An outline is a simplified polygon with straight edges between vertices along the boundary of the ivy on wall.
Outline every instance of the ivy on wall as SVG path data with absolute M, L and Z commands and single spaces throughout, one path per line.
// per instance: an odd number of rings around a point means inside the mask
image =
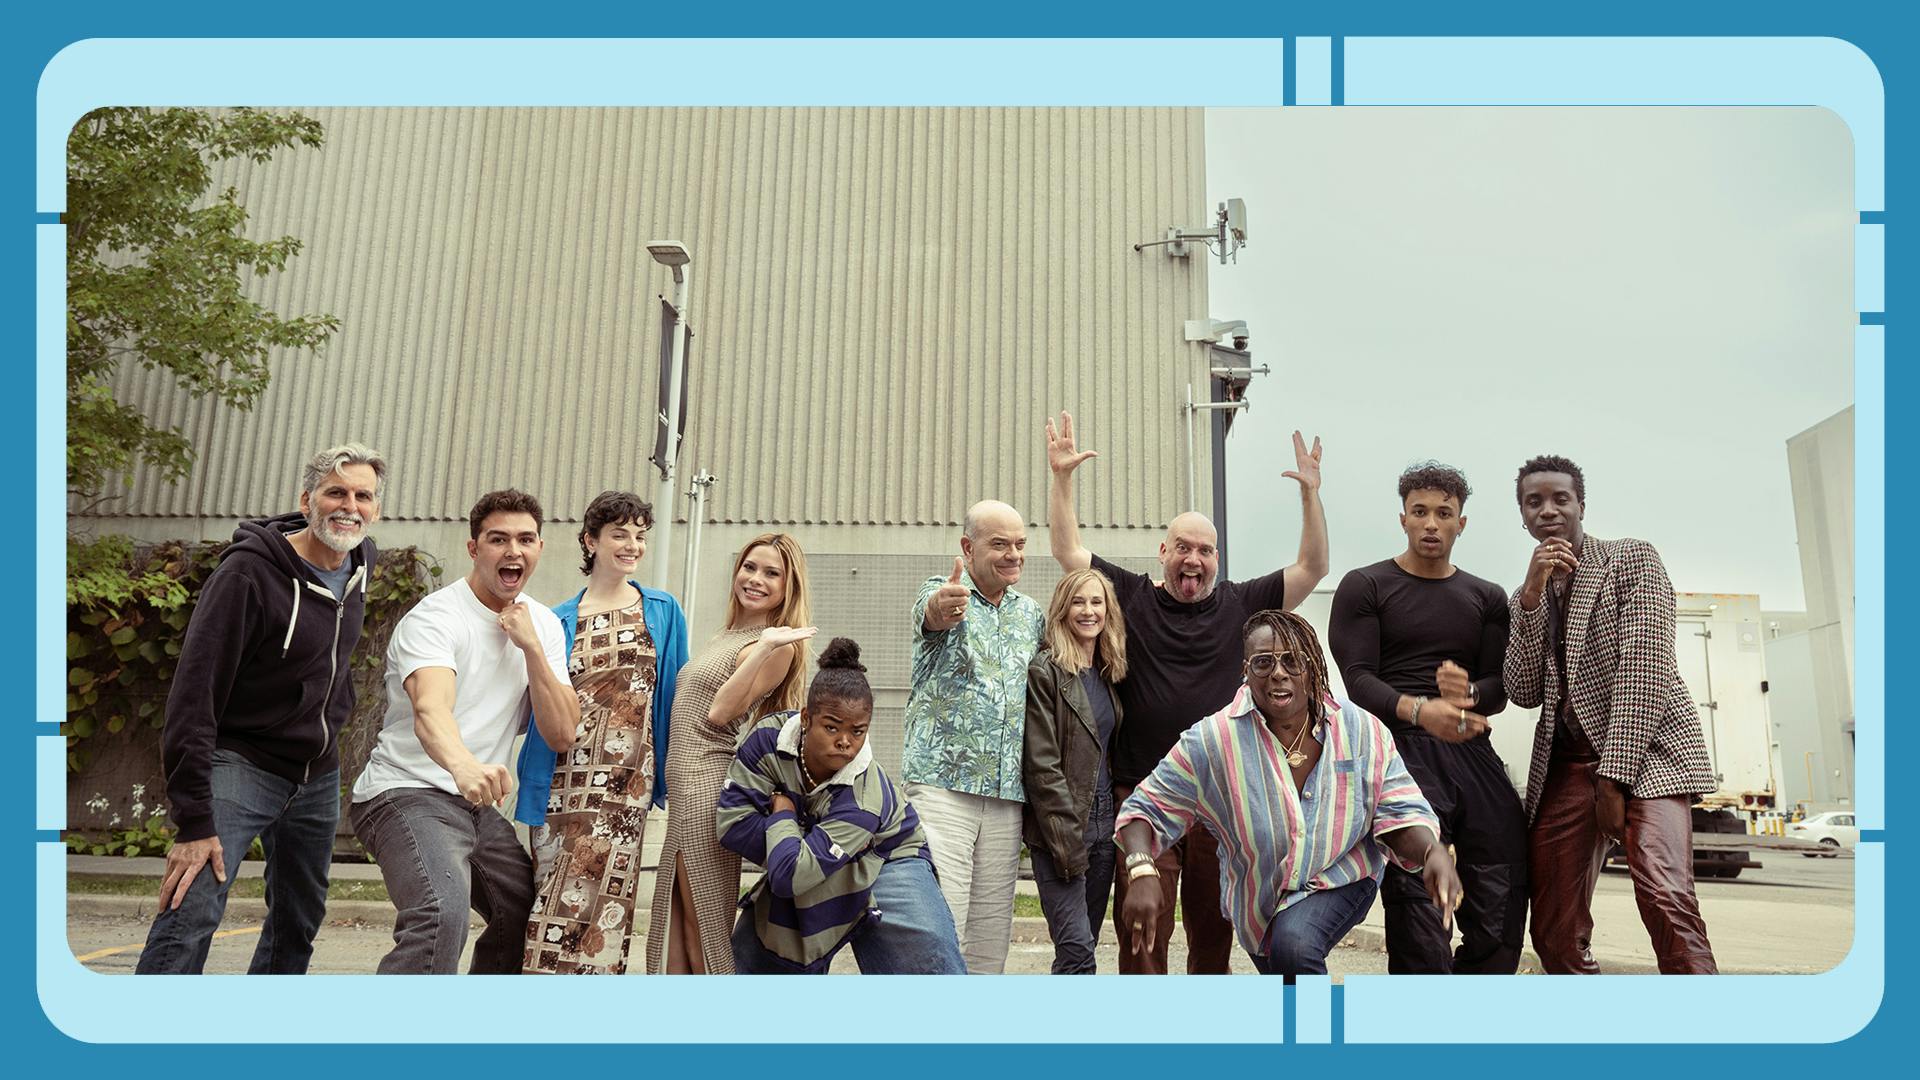
M 166 696 L 200 587 L 218 563 L 226 544 L 173 541 L 138 546 L 125 536 L 106 536 L 91 540 L 68 540 L 67 709 L 62 731 L 67 738 L 68 770 L 82 772 L 91 759 L 90 740 L 140 724 L 161 728 Z M 368 586 L 363 645 L 354 652 L 353 665 L 360 676 L 376 673 L 383 663 L 384 643 L 393 624 L 430 589 L 443 572 L 439 562 L 413 547 L 381 551 Z

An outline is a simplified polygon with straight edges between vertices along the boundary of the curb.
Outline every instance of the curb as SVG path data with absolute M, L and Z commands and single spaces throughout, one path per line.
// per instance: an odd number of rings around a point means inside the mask
M 118 916 L 151 919 L 158 913 L 158 897 L 79 894 L 67 897 L 68 913 L 97 916 Z M 328 922 L 351 921 L 381 922 L 392 923 L 396 910 L 389 901 L 330 899 L 327 905 L 325 918 Z M 228 918 L 264 919 L 267 905 L 263 898 L 233 897 L 227 901 L 226 914 Z M 475 915 L 474 925 L 485 925 Z
M 67 897 L 67 911 L 72 914 L 150 919 L 157 913 L 157 897 L 98 895 L 75 895 Z M 378 925 L 392 925 L 396 909 L 387 901 L 330 899 L 324 916 L 327 922 L 359 921 Z M 1050 940 L 1044 918 L 1027 916 L 1013 918 L 1013 940 L 1026 943 L 1044 943 Z M 1339 947 L 1385 952 L 1384 931 L 1361 925 L 1350 932 Z M 263 898 L 230 898 L 226 916 L 257 920 L 265 918 L 267 908 Z M 1607 974 L 1658 974 L 1657 966 L 1640 961 L 1599 957 Z M 1521 965 L 1524 972 L 1541 973 L 1542 965 L 1531 948 L 1522 952 Z M 634 933 L 645 932 L 649 919 L 642 913 L 637 917 Z M 478 929 L 485 922 L 473 914 L 470 925 Z M 1111 925 L 1104 925 L 1102 937 L 1111 935 Z
M 158 913 L 158 902 L 156 897 L 82 894 L 67 897 L 67 910 L 70 914 L 151 919 Z M 376 924 L 392 924 L 397 909 L 388 901 L 330 899 L 326 907 L 325 922 L 359 921 Z M 1013 924 L 1013 940 L 1028 942 L 1046 942 L 1051 940 L 1043 917 L 1014 917 Z M 226 917 L 257 920 L 266 918 L 266 904 L 264 898 L 237 897 L 227 900 Z M 646 912 L 638 913 L 634 933 L 642 933 L 647 929 L 649 920 Z M 470 924 L 477 928 L 485 924 L 475 913 Z

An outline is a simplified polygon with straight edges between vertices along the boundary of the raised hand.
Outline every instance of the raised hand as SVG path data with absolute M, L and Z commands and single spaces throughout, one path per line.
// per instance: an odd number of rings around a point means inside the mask
M 929 631 L 940 632 L 950 629 L 964 620 L 971 589 L 967 580 L 963 560 L 956 556 L 952 573 L 947 581 L 937 589 L 928 602 L 923 623 Z
M 1470 675 L 1465 669 L 1448 659 L 1440 665 L 1436 674 L 1436 685 L 1443 701 L 1461 710 L 1471 708 L 1476 704 Z
M 499 624 L 514 644 L 524 650 L 538 650 L 542 648 L 536 631 L 530 609 L 523 600 L 517 600 L 501 611 L 498 617 Z
M 1056 474 L 1071 474 L 1083 461 L 1098 456 L 1096 451 L 1077 451 L 1072 418 L 1067 412 L 1061 411 L 1058 429 L 1050 418 L 1046 423 L 1047 448 L 1049 469 Z
M 1521 597 L 1523 605 L 1529 612 L 1538 606 L 1553 575 L 1562 573 L 1570 575 L 1577 570 L 1578 558 L 1571 544 L 1561 537 L 1549 537 L 1538 545 L 1531 556 Z
M 763 647 L 774 648 L 809 639 L 817 635 L 817 626 L 803 627 L 769 626 L 762 632 L 757 640 Z
M 1301 433 L 1298 429 L 1291 434 L 1296 460 L 1296 469 L 1284 471 L 1281 476 L 1298 480 L 1306 491 L 1317 491 L 1321 485 L 1321 465 L 1322 449 L 1319 437 L 1315 435 L 1310 452 Z

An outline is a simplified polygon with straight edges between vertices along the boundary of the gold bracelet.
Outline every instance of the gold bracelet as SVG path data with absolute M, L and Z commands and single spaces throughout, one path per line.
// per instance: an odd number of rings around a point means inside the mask
M 1157 878 L 1161 875 L 1156 864 L 1147 862 L 1134 867 L 1129 871 L 1127 880 L 1130 883 L 1144 876 L 1153 876 Z

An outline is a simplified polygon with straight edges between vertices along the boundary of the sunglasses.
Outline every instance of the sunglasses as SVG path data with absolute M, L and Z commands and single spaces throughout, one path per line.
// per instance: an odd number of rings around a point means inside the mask
M 1271 652 L 1257 653 L 1247 659 L 1246 664 L 1249 671 L 1253 676 L 1264 677 L 1271 675 L 1277 665 L 1293 676 L 1303 676 L 1306 671 L 1306 665 L 1299 655 L 1291 651 L 1275 653 Z

